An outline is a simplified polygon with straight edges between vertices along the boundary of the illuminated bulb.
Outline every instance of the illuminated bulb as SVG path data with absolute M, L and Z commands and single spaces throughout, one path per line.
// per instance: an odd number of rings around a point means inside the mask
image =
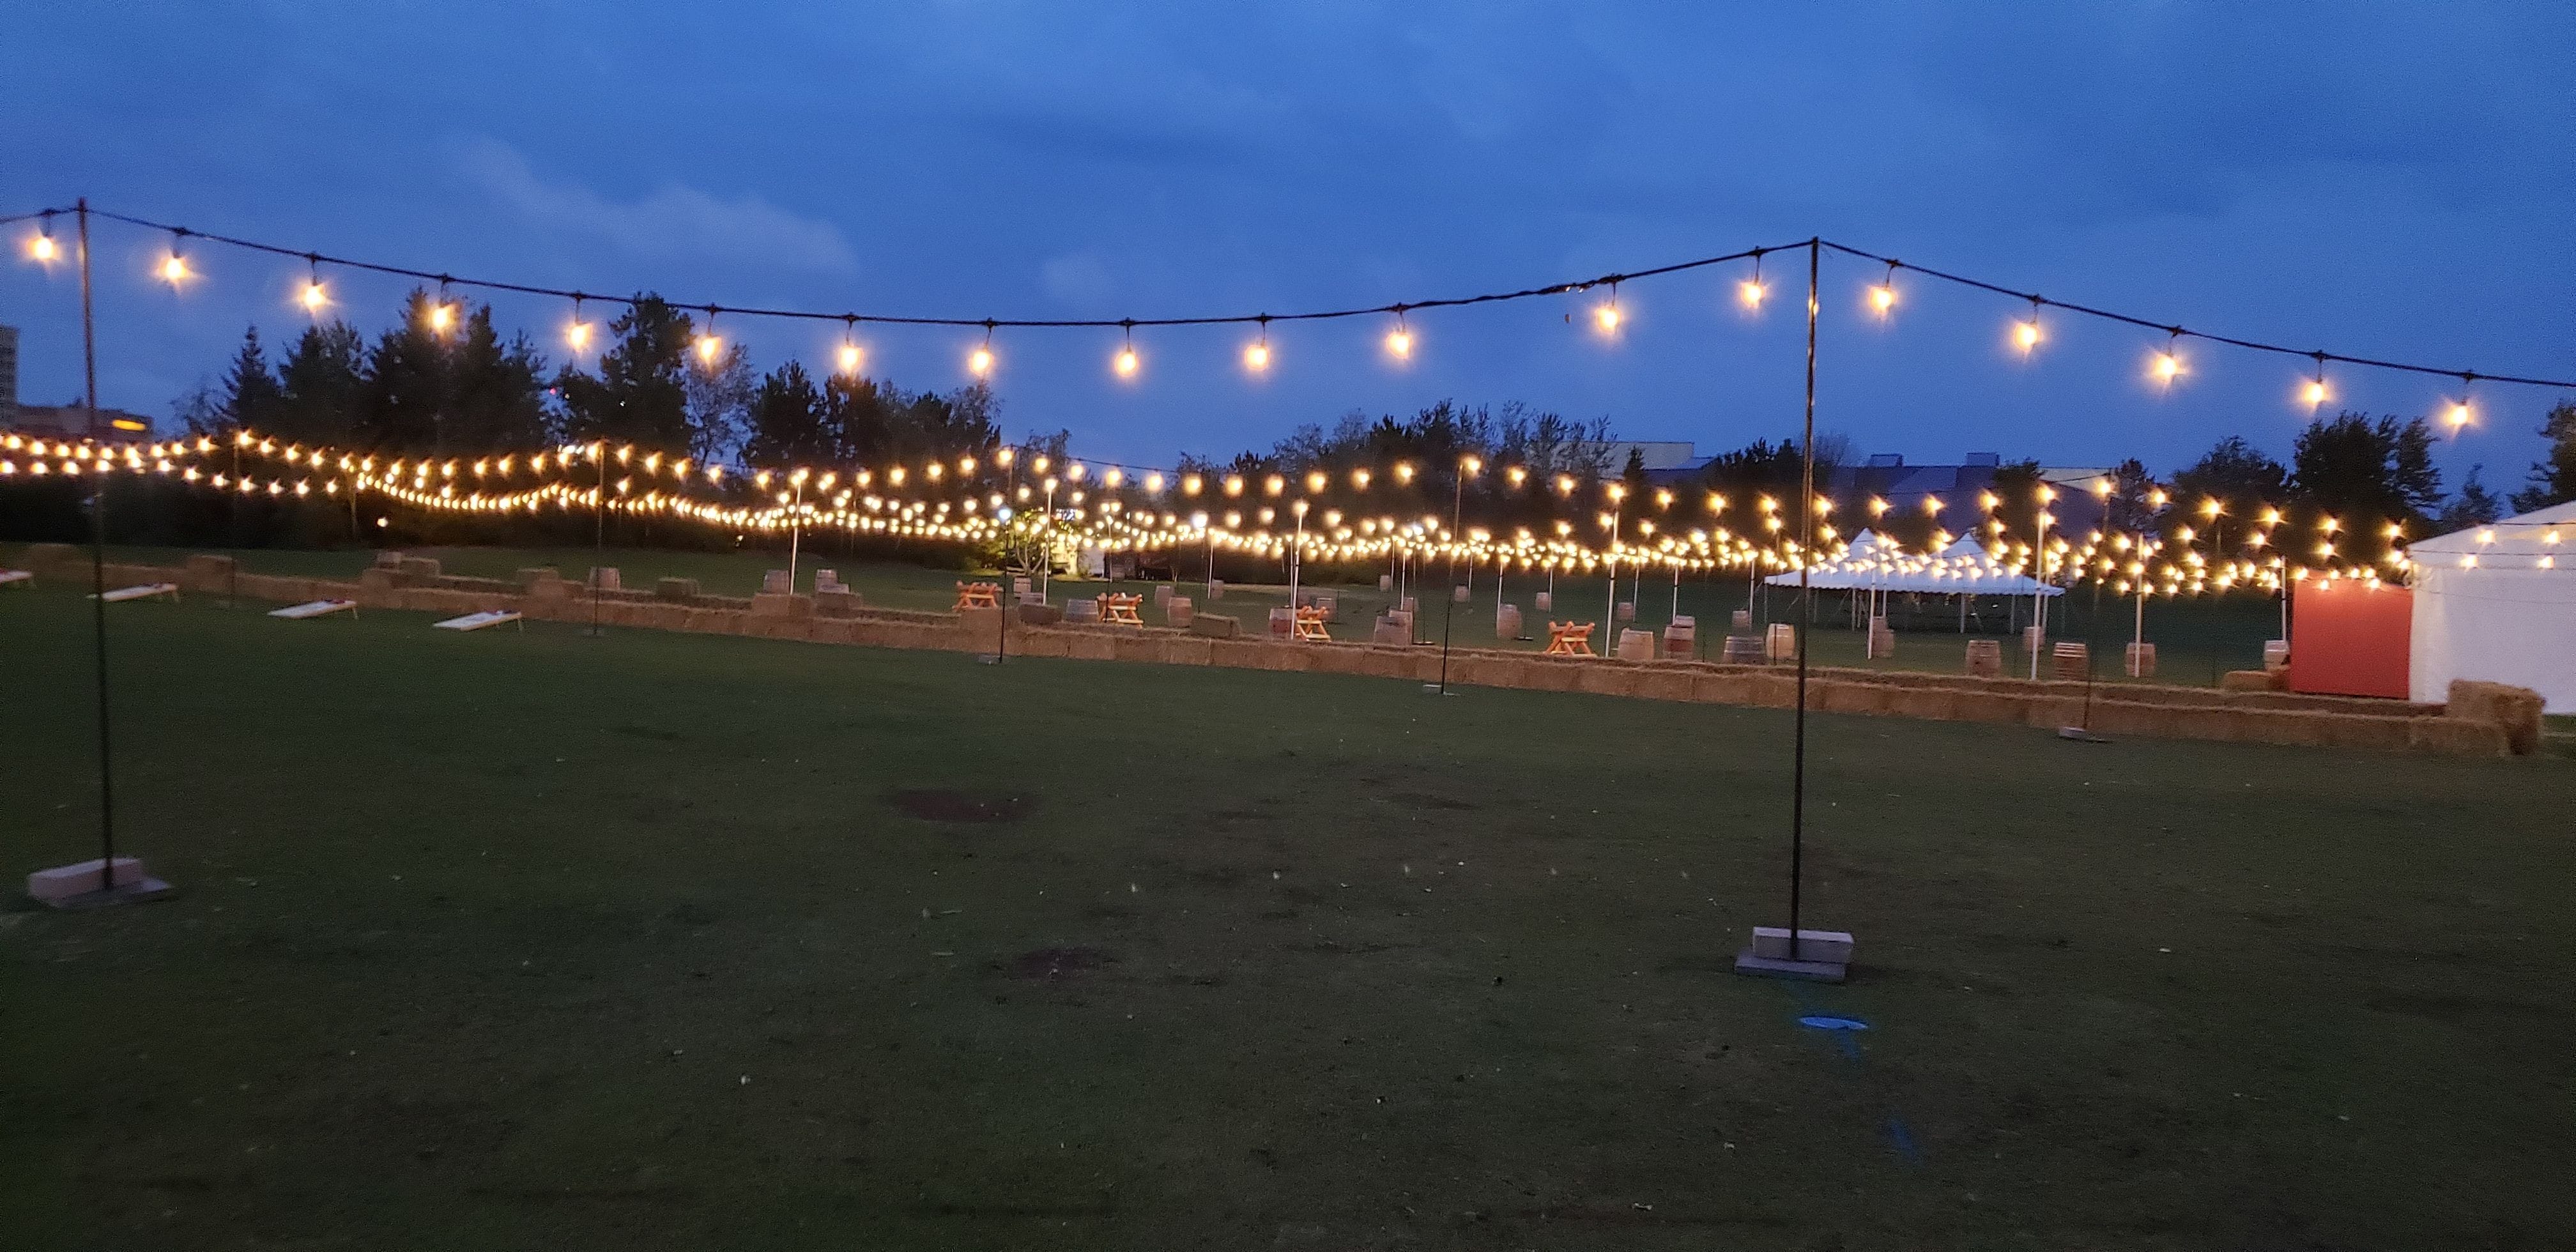
M 159 269 L 160 277 L 175 287 L 190 277 L 190 271 L 185 259 L 174 253 L 165 258 Z
M 2301 394 L 2304 403 L 2313 408 L 2322 404 L 2329 398 L 2328 387 L 2321 378 L 2304 383 Z
M 1896 302 L 1897 297 L 1895 289 L 1889 284 L 1879 284 L 1871 287 L 1869 291 L 1869 302 L 1874 312 L 1883 317 L 1889 314 Z
M 1611 303 L 1605 303 L 1595 307 L 1594 318 L 1598 331 L 1606 335 L 1615 334 L 1620 326 L 1622 315 L 1617 306 Z
M 1270 352 L 1265 343 L 1257 342 L 1245 348 L 1243 358 L 1246 368 L 1257 372 L 1266 370 L 1270 362 Z
M 863 362 L 863 353 L 857 345 L 846 343 L 838 347 L 837 360 L 839 372 L 846 376 L 856 377 Z
M 2036 318 L 2016 321 L 2013 330 L 2013 340 L 2018 348 L 2026 353 L 2035 348 L 2042 338 L 2041 328 Z
M 318 281 L 308 281 L 300 296 L 300 301 L 308 311 L 317 312 L 327 303 L 327 293 L 324 286 Z
M 2170 385 L 2183 371 L 2183 366 L 2178 356 L 2171 352 L 2158 352 L 2155 357 L 2152 368 L 2153 375 L 2161 382 Z
M 1114 359 L 1114 372 L 1123 377 L 1132 377 L 1138 372 L 1140 361 L 1137 353 L 1131 346 L 1121 350 Z
M 40 233 L 29 239 L 28 248 L 31 259 L 40 262 L 50 262 L 58 258 L 59 252 L 58 245 L 50 235 Z
M 1762 302 L 1767 292 L 1766 285 L 1757 280 L 1748 279 L 1740 282 L 1738 286 L 1739 302 L 1749 309 L 1758 308 Z
M 2464 401 L 2451 404 L 2446 413 L 2445 420 L 2455 433 L 2466 426 L 2471 421 L 2471 411 L 2469 405 Z
M 431 305 L 428 315 L 430 328 L 434 333 L 443 334 L 452 326 L 454 319 L 454 311 L 451 305 L 444 303 Z
M 696 339 L 695 348 L 702 362 L 711 365 L 715 362 L 722 346 L 722 338 L 710 332 L 699 335 Z
M 1386 349 L 1391 355 L 1400 359 L 1409 358 L 1413 343 L 1408 330 L 1399 329 L 1387 334 L 1385 342 Z
M 994 353 L 987 347 L 979 347 L 970 354 L 968 361 L 969 372 L 979 377 L 990 375 L 995 363 Z
M 585 351 L 589 342 L 592 328 L 589 323 L 576 320 L 565 327 L 565 340 L 573 352 L 578 353 Z

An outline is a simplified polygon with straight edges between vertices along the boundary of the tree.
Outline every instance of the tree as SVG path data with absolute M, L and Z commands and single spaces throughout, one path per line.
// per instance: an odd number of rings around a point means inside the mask
M 2402 423 L 2389 415 L 2374 420 L 2363 414 L 2347 411 L 2331 419 L 2318 419 L 2302 431 L 2294 445 L 2291 481 L 2299 503 L 2350 526 L 2364 519 L 2419 523 L 2442 501 L 2438 472 L 2431 463 L 2432 433 L 2420 417 Z
M 282 398 L 274 425 L 278 437 L 299 443 L 349 445 L 362 389 L 365 348 L 358 331 L 345 322 L 336 320 L 307 328 L 278 369 Z
M 726 345 L 712 361 L 702 359 L 684 370 L 683 381 L 688 438 L 685 446 L 687 455 L 702 463 L 713 462 L 737 450 L 749 408 L 758 389 L 745 347 L 739 344 Z
M 428 454 L 438 451 L 439 415 L 447 401 L 447 343 L 430 327 L 431 297 L 417 288 L 409 294 L 398 323 L 385 331 L 368 354 L 354 428 L 363 447 L 397 455 Z
M 2511 505 L 2516 512 L 2527 512 L 2576 499 L 2576 400 L 2561 400 L 2549 410 L 2538 432 L 2551 443 L 2545 459 L 2532 465 L 2527 487 L 2511 496 Z
M 2283 504 L 2288 501 L 2288 470 L 2281 463 L 2254 448 L 2240 436 L 2228 436 L 2197 461 L 2174 475 L 2173 492 L 2175 510 L 2187 516 L 2199 516 L 2207 501 L 2217 500 L 2227 516 L 2252 517 L 2265 507 Z
M 657 295 L 642 292 L 608 328 L 615 344 L 602 353 L 595 376 L 567 364 L 555 386 L 562 400 L 565 434 L 573 440 L 606 440 L 666 451 L 695 450 L 686 374 L 693 323 Z
M 828 406 L 823 392 L 818 390 L 800 363 L 790 361 L 766 375 L 749 402 L 742 455 L 747 464 L 763 467 L 792 467 L 836 464 L 843 459 L 840 439 L 827 420 Z
M 2435 523 L 2444 532 L 2459 530 L 2492 522 L 2503 514 L 2503 502 L 2484 487 L 2480 480 L 2482 465 L 2473 465 L 2463 481 L 2458 495 L 2445 506 Z
M 543 380 L 546 363 L 522 333 L 502 342 L 493 326 L 488 305 L 468 313 L 445 358 L 444 403 L 438 422 L 439 447 L 444 451 L 474 453 L 538 448 L 552 441 L 552 416 L 548 410 Z
M 267 365 L 256 327 L 247 328 L 243 342 L 222 382 L 219 401 L 220 429 L 249 430 L 269 434 L 280 409 L 282 396 L 278 382 Z

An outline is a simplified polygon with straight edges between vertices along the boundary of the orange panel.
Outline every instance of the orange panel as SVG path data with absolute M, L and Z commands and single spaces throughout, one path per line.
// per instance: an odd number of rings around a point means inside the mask
M 2294 583 L 2290 690 L 2306 693 L 2405 698 L 2409 695 L 2409 663 L 2411 632 L 2411 590 L 2401 587 L 2350 581 Z

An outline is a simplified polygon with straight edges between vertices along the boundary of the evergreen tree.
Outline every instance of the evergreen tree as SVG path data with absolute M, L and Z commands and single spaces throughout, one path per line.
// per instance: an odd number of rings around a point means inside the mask
M 693 353 L 683 375 L 688 437 L 685 454 L 702 463 L 711 463 L 737 450 L 752 401 L 758 390 L 745 347 L 735 344 L 727 346 L 710 362 Z
M 408 296 L 398 323 L 384 332 L 368 355 L 354 425 L 360 447 L 395 455 L 428 455 L 442 452 L 439 440 L 441 415 L 449 401 L 449 342 L 431 327 L 432 298 L 417 288 Z
M 274 424 L 277 437 L 302 444 L 350 446 L 356 429 L 357 409 L 363 384 L 365 349 L 359 333 L 345 322 L 336 320 L 307 328 L 279 367 L 281 402 Z
M 2561 400 L 2549 410 L 2539 433 L 2551 443 L 2545 459 L 2532 465 L 2527 487 L 2511 496 L 2511 505 L 2516 512 L 2527 512 L 2576 499 L 2576 400 Z
M 615 342 L 601 355 L 595 375 L 568 365 L 556 380 L 563 410 L 565 435 L 574 440 L 603 439 L 658 450 L 693 453 L 699 442 L 692 437 L 688 373 L 694 325 L 658 295 L 643 292 L 608 329 Z
M 762 468 L 836 465 L 843 460 L 838 434 L 827 421 L 828 404 L 800 363 L 790 361 L 765 376 L 749 404 L 742 453 L 745 463 Z
M 2217 500 L 2227 516 L 2246 518 L 2257 515 L 2264 507 L 2285 505 L 2289 497 L 2287 468 L 2238 436 L 2228 436 L 2190 466 L 2176 473 L 2173 484 L 2173 507 L 2180 516 L 2200 517 L 2206 501 Z
M 2436 523 L 2442 531 L 2455 531 L 2492 522 L 2503 515 L 2503 502 L 2484 487 L 2480 480 L 2482 465 L 2473 465 L 2463 481 L 2459 493 L 2442 511 Z
M 238 430 L 245 429 L 267 434 L 272 432 L 281 407 L 282 395 L 278 382 L 268 367 L 256 328 L 246 328 L 244 340 L 222 382 L 220 404 L 220 428 Z
M 2299 503 L 2348 527 L 2366 521 L 2407 523 L 2412 530 L 2442 500 L 2438 471 L 2431 463 L 2432 433 L 2420 417 L 2402 423 L 2393 417 L 2372 418 L 2349 410 L 2333 418 L 2313 421 L 2298 437 L 2293 450 L 2291 483 Z
M 493 326 L 489 305 L 475 308 L 455 331 L 446 357 L 445 404 L 439 415 L 439 446 L 446 452 L 470 454 L 534 449 L 547 444 L 552 436 L 544 382 L 545 361 L 522 334 L 502 342 Z

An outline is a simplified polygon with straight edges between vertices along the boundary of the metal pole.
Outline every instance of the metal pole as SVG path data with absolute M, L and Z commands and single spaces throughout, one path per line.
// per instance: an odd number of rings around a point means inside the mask
M 789 572 L 790 576 L 788 590 L 790 595 L 795 594 L 801 542 L 801 481 L 793 484 L 794 503 L 791 507 L 791 560 Z
M 96 679 L 101 858 L 100 891 L 111 890 L 116 885 L 111 742 L 104 563 L 108 470 L 92 470 L 93 633 Z M 86 423 L 87 432 L 95 438 L 99 427 L 88 213 L 85 196 L 76 201 L 81 277 Z
M 594 442 L 592 451 L 598 468 L 596 492 L 594 504 L 595 525 L 594 562 L 590 580 L 593 591 L 593 622 L 587 634 L 596 637 L 604 635 L 601 605 L 601 569 L 604 565 L 604 518 L 606 477 L 604 440 Z
M 1445 695 L 1455 606 L 1460 593 L 1457 578 L 1457 536 L 1462 514 L 1465 469 L 1463 463 L 1457 468 L 1453 496 L 1453 519 L 1449 559 L 1451 590 L 1445 598 L 1441 666 L 1438 687 L 1439 693 Z
M 1800 590 L 1800 623 L 1796 650 L 1797 674 L 1793 764 L 1792 831 L 1788 957 L 1792 962 L 1800 959 L 1805 741 L 1808 697 L 1808 639 L 1813 627 L 1810 549 L 1815 512 L 1814 460 L 1813 455 L 1816 351 L 1821 240 L 1810 238 L 1810 283 L 1807 305 L 1807 339 L 1804 422 L 1802 440 L 1802 470 Z

